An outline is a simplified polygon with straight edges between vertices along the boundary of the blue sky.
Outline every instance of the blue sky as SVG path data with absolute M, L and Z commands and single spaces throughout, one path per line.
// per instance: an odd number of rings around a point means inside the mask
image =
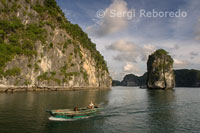
M 75 24 L 80 25 L 85 32 L 87 32 L 92 41 L 97 44 L 97 48 L 106 59 L 112 78 L 115 79 L 121 80 L 125 74 L 132 73 L 138 75 L 142 75 L 146 70 L 146 63 L 149 55 L 158 48 L 162 48 L 168 51 L 170 55 L 174 58 L 174 69 L 180 69 L 184 68 L 193 69 L 200 69 L 200 53 L 199 55 L 200 47 L 199 45 L 200 41 L 200 0 L 100 0 L 96 1 L 92 0 L 57 0 L 57 2 L 65 14 L 68 20 Z M 186 17 L 172 17 L 168 16 L 164 17 L 140 17 L 140 10 L 152 12 L 153 10 L 159 12 L 175 12 L 179 11 L 188 13 Z M 133 11 L 134 9 L 136 16 L 129 19 L 127 15 L 115 17 L 109 16 L 110 11 L 121 12 L 125 12 L 125 13 Z M 101 18 L 97 17 L 97 12 L 101 9 L 105 11 L 105 16 Z

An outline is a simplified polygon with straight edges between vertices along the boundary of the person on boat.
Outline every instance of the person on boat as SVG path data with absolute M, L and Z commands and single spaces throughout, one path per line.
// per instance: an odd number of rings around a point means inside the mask
M 92 101 L 91 102 L 88 106 L 89 109 L 93 109 L 94 107 L 94 105 Z
M 74 111 L 79 111 L 78 107 L 76 106 L 74 109 Z

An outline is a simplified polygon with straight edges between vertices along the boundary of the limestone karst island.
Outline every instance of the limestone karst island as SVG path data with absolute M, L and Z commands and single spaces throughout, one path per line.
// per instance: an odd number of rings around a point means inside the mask
M 149 58 L 147 64 L 147 71 L 148 69 L 147 76 L 147 87 L 151 89 L 170 89 L 174 88 L 175 82 L 175 80 L 173 68 L 173 60 L 169 54 L 164 50 L 162 49 L 160 49 L 156 51 L 156 52 L 149 56 Z
M 85 87 L 102 88 L 110 88 L 111 80 L 107 66 L 103 56 L 96 49 L 96 44 L 93 43 L 77 24 L 73 24 L 65 18 L 64 14 L 60 8 L 59 8 L 54 0 L 43 0 L 39 1 L 35 0 L 28 0 L 8 1 L 2 0 L 0 4 L 1 11 L 0 14 L 1 17 L 0 22 L 1 43 L 0 48 L 0 91 L 9 91 L 43 89 L 55 90 L 64 89 L 69 89 L 74 87 L 79 88 Z
M 200 47 L 200 0 L 93 0 L 0 0 L 0 133 L 122 133 L 194 133 L 199 132 L 200 122 Z

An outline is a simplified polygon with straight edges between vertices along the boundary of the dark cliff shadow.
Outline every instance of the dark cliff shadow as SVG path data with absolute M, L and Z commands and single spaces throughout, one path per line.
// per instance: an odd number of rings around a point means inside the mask
M 148 112 L 147 115 L 147 124 L 146 128 L 147 132 L 164 132 L 162 133 L 171 132 L 169 133 L 175 132 L 175 125 L 176 121 L 175 112 L 176 114 L 175 105 L 176 98 L 174 92 L 176 91 L 172 90 L 167 90 L 169 91 L 161 90 L 147 90 L 147 98 L 148 102 L 147 107 Z

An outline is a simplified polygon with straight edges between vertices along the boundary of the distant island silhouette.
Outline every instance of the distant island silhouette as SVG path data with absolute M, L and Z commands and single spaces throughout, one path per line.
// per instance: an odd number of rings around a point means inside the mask
M 179 70 L 174 70 L 175 78 L 175 86 L 178 87 L 200 87 L 200 70 L 190 69 L 177 69 Z M 136 76 L 135 74 L 131 74 L 125 75 L 122 81 L 114 80 L 112 82 L 112 86 L 146 86 L 147 73 L 145 73 L 141 76 Z

